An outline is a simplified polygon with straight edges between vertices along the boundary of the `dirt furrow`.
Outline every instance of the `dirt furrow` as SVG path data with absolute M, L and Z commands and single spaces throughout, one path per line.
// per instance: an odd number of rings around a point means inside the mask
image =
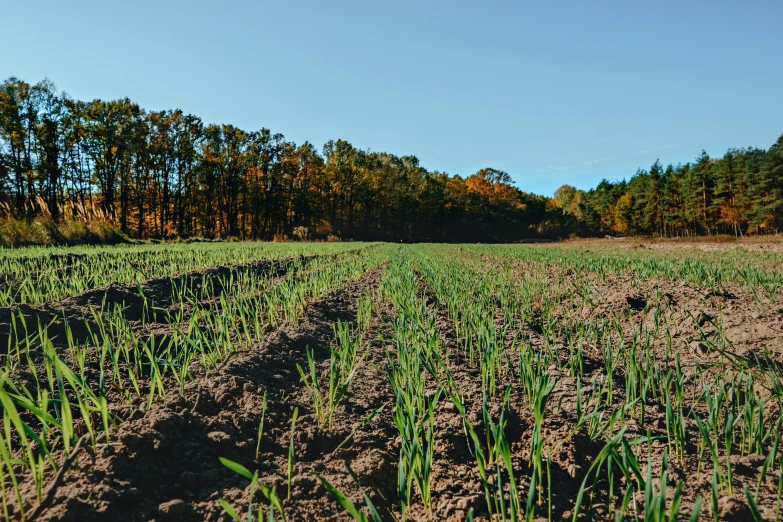
M 295 365 L 306 364 L 305 349 L 310 346 L 320 361 L 328 356 L 333 324 L 337 320 L 353 322 L 356 318 L 356 302 L 360 294 L 378 287 L 381 269 L 374 269 L 344 288 L 308 305 L 307 315 L 297 327 L 286 327 L 270 334 L 261 347 L 232 359 L 218 374 L 201 377 L 186 386 L 184 396 L 172 392 L 165 403 L 136 414 L 113 434 L 109 443 L 98 445 L 95 455 L 84 450 L 40 520 L 221 520 L 223 515 L 217 500 L 222 497 L 238 507 L 246 505 L 248 480 L 225 468 L 217 457 L 229 458 L 259 472 L 261 483 L 276 487 L 282 498 L 287 494 L 286 474 L 291 414 L 296 407 L 300 414 L 295 435 L 296 467 L 291 498 L 285 502 L 288 519 L 344 519 L 344 513 L 319 485 L 313 473 L 318 472 L 356 497 L 357 503 L 360 498 L 358 489 L 352 486 L 341 460 L 349 459 L 362 482 L 379 500 L 394 493 L 396 452 L 386 446 L 394 441 L 388 420 L 379 423 L 382 413 L 341 450 L 333 451 L 369 413 L 390 401 L 389 391 L 377 384 L 380 378 L 369 363 L 364 364 L 335 415 L 335 425 L 329 433 L 317 427 L 308 395 L 303 388 Z M 269 399 L 259 460 L 254 457 L 264 392 Z M 381 363 L 383 347 L 371 343 L 369 360 Z M 367 337 L 376 335 L 381 323 L 377 313 Z
M 478 519 L 486 519 L 487 507 L 471 444 L 465 432 L 460 414 L 448 399 L 443 398 L 437 414 L 435 474 L 433 480 L 433 498 L 438 499 L 438 504 L 433 506 L 437 520 L 463 521 L 471 508 Z M 565 400 L 573 397 L 573 379 L 562 379 L 556 387 L 550 404 L 560 404 L 555 408 L 550 408 L 541 428 L 545 440 L 552 441 L 551 466 L 553 484 L 557 484 L 552 496 L 554 519 L 567 519 L 590 459 L 602 449 L 587 437 L 583 430 L 574 433 L 576 422 L 574 416 L 561 406 Z M 444 304 L 440 302 L 425 276 L 420 276 L 420 287 L 427 298 L 427 305 L 436 312 L 436 325 L 441 333 L 442 346 L 450 353 L 449 369 L 465 403 L 467 415 L 482 439 L 486 436 L 482 408 L 482 393 L 481 372 L 478 366 L 469 366 L 458 346 L 457 333 Z M 532 411 L 522 398 L 515 368 L 507 368 L 507 373 L 498 376 L 496 397 L 487 399 L 492 420 L 497 421 L 501 411 L 502 395 L 507 386 L 512 386 L 511 402 L 506 433 L 511 449 L 517 483 L 526 498 L 531 472 L 529 465 L 531 435 L 534 421 Z M 513 344 L 514 334 L 508 333 L 504 348 L 514 357 L 514 352 L 520 348 Z M 530 345 L 532 350 L 541 340 L 532 339 Z M 540 515 L 546 515 L 546 504 L 540 506 Z
M 216 299 L 225 291 L 221 283 L 231 276 L 246 273 L 276 277 L 284 277 L 296 260 L 291 258 L 280 260 L 266 260 L 244 265 L 214 267 L 173 277 L 152 278 L 136 286 L 115 284 L 106 287 L 89 290 L 79 295 L 54 303 L 36 306 L 22 305 L 0 308 L 0 349 L 8 348 L 9 336 L 15 335 L 12 323 L 16 323 L 16 332 L 23 332 L 22 319 L 30 333 L 37 332 L 38 323 L 46 327 L 49 338 L 55 346 L 67 346 L 66 327 L 70 330 L 74 343 L 81 344 L 90 340 L 90 332 L 96 332 L 98 326 L 93 316 L 93 311 L 111 312 L 115 307 L 122 307 L 122 314 L 129 322 L 137 322 L 143 319 L 148 323 L 164 321 L 168 311 L 173 306 L 172 297 L 174 289 L 184 287 L 196 289 L 207 283 L 212 287 L 206 300 Z M 318 256 L 299 257 L 304 267 Z

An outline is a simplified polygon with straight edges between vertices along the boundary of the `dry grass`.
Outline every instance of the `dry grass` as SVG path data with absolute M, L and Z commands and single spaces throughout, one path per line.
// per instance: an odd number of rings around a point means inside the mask
M 126 242 L 127 238 L 113 223 L 112 216 L 99 208 L 87 208 L 79 202 L 70 202 L 57 206 L 59 219 L 54 219 L 51 210 L 44 200 L 39 196 L 34 200 L 27 202 L 25 208 L 31 218 L 21 218 L 14 216 L 8 203 L 0 203 L 0 247 L 15 247 L 35 245 L 115 244 Z

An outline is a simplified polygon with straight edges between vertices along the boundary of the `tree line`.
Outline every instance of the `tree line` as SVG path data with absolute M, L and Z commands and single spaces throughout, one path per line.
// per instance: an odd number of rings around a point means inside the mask
M 778 233 L 783 226 L 783 135 L 769 149 L 749 148 L 731 148 L 721 158 L 710 158 L 704 150 L 690 163 L 664 166 L 657 160 L 648 170 L 640 169 L 629 181 L 611 182 L 604 180 L 589 191 L 579 191 L 570 186 L 560 187 L 548 204 L 560 210 L 573 229 L 583 234 L 646 235 L 660 237 L 681 237 L 703 235 L 726 234 L 735 236 Z
M 405 241 L 507 241 L 529 233 L 546 213 L 546 198 L 525 193 L 513 186 L 507 173 L 487 168 L 465 178 L 424 169 L 416 157 L 361 150 L 343 140 L 328 141 L 320 150 L 308 142 L 299 145 L 268 129 L 246 131 L 231 125 L 206 124 L 198 117 L 178 110 L 146 111 L 128 99 L 82 102 L 61 93 L 47 79 L 34 86 L 12 77 L 0 87 L 0 199 L 15 217 L 31 217 L 37 210 L 31 201 L 43 200 L 55 220 L 69 218 L 60 214 L 70 201 L 80 208 L 98 208 L 131 237 L 233 237 L 245 239 L 270 239 L 278 235 L 291 234 L 295 227 L 307 227 L 322 238 L 329 234 L 352 239 Z
M 613 233 L 664 235 L 777 232 L 783 222 L 780 196 L 783 185 L 783 138 L 768 150 L 754 149 L 731 150 L 721 159 L 711 159 L 704 153 L 692 164 L 663 167 L 658 163 L 619 184 L 605 181 L 587 192 L 563 185 L 552 198 L 527 193 L 514 186 L 508 173 L 488 167 L 466 177 L 424 169 L 417 158 L 359 149 L 344 140 L 330 140 L 320 150 L 308 142 L 299 145 L 265 128 L 248 132 L 231 125 L 210 124 L 180 110 L 147 111 L 129 99 L 78 101 L 57 90 L 48 79 L 33 85 L 12 77 L 0 85 L 0 215 L 4 208 L 9 218 L 32 220 L 44 210 L 54 221 L 71 219 L 86 209 L 111 221 L 131 238 L 211 237 L 261 239 L 290 236 L 297 227 L 307 227 L 315 237 L 337 236 L 356 240 L 419 241 L 512 241 L 526 238 Z

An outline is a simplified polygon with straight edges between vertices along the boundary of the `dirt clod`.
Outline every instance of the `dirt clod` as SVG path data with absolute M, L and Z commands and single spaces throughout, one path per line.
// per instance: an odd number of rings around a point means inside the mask
M 720 521 L 745 522 L 753 522 L 754 520 L 753 514 L 747 504 L 731 497 L 727 496 L 719 497 L 718 504 L 718 513 Z
M 158 510 L 163 520 L 175 520 L 180 519 L 187 514 L 192 512 L 190 506 L 181 499 L 175 499 L 159 505 Z

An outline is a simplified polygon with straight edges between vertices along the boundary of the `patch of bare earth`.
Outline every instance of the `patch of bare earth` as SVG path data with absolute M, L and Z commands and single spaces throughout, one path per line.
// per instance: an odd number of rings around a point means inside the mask
M 388 386 L 369 362 L 383 364 L 385 349 L 372 341 L 381 325 L 379 309 L 365 338 L 371 352 L 335 414 L 332 430 L 320 429 L 297 370 L 297 364 L 306 365 L 306 347 L 312 348 L 321 366 L 328 363 L 329 345 L 333 340 L 332 326 L 337 320 L 355 322 L 357 297 L 378 287 L 381 269 L 374 269 L 346 287 L 308 305 L 306 317 L 295 327 L 287 327 L 270 334 L 262 346 L 233 358 L 220 371 L 199 378 L 187 385 L 183 395 L 172 391 L 165 402 L 133 416 L 112 434 L 110 442 L 99 444 L 94 453 L 83 449 L 39 520 L 220 520 L 226 518 L 217 500 L 224 497 L 238 509 L 245 509 L 250 482 L 219 463 L 219 457 L 229 458 L 259 473 L 261 483 L 276 487 L 290 520 L 313 519 L 344 520 L 344 513 L 314 477 L 317 472 L 361 502 L 361 495 L 341 462 L 345 458 L 380 505 L 393 507 L 397 454 L 388 407 L 362 429 L 338 451 L 334 451 L 370 413 L 391 400 Z M 300 409 L 294 437 L 296 456 L 290 499 L 286 497 L 290 422 L 294 408 Z M 256 444 L 264 393 L 269 397 L 259 458 L 256 460 Z
M 604 279 L 594 274 L 580 274 L 580 285 L 585 279 L 592 290 L 587 300 L 568 295 L 569 284 L 561 284 L 564 294 L 557 297 L 562 300 L 554 318 L 558 324 L 617 324 L 623 332 L 626 352 L 635 340 L 642 345 L 649 334 L 654 360 L 663 361 L 667 351 L 670 358 L 670 369 L 674 372 L 674 360 L 678 355 L 685 377 L 686 397 L 691 401 L 701 393 L 703 383 L 710 384 L 715 377 L 727 383 L 744 371 L 758 369 L 758 365 L 783 364 L 783 309 L 753 295 L 744 285 L 725 283 L 720 291 L 701 288 L 683 282 L 651 279 L 640 280 L 632 274 L 609 274 Z M 698 427 L 690 411 L 685 411 L 689 443 L 682 461 L 670 455 L 668 472 L 670 482 L 684 480 L 682 511 L 689 513 L 697 497 L 701 496 L 704 501 L 700 519 L 707 520 L 713 516 L 710 504 L 712 467 L 706 453 L 700 461 L 695 442 L 698 437 Z M 743 491 L 743 485 L 755 493 L 766 455 L 751 454 L 743 456 L 732 455 L 734 499 L 723 495 L 719 500 L 718 520 L 744 520 L 750 513 Z M 628 421 L 627 437 L 645 437 L 648 432 L 654 437 L 652 459 L 654 476 L 659 473 L 667 434 L 665 404 L 648 398 L 644 426 L 633 420 Z M 765 519 L 775 517 L 779 471 L 769 471 L 759 487 L 757 501 L 760 512 Z M 553 401 L 563 410 L 554 415 L 575 417 L 574 379 L 561 374 Z M 605 374 L 600 346 L 586 347 L 583 385 L 595 376 Z M 618 408 L 625 401 L 624 368 L 619 368 L 614 377 L 614 395 Z M 583 471 L 591 464 L 593 452 L 583 447 L 571 456 Z M 576 275 L 548 267 L 547 276 L 553 285 Z M 774 421 L 781 413 L 775 401 L 770 400 L 765 406 L 765 417 Z M 770 391 L 757 384 L 756 392 L 766 400 L 770 397 Z M 530 331 L 535 345 L 539 329 L 534 323 Z M 606 516 L 600 503 L 591 516 Z M 567 354 L 566 344 L 560 339 L 560 351 Z M 553 419 L 548 411 L 545 424 L 549 425 Z M 642 465 L 647 466 L 647 455 L 643 455 Z M 697 413 L 704 418 L 707 414 L 697 408 Z M 645 358 L 641 350 L 636 357 Z M 663 333 L 672 332 L 671 339 Z

